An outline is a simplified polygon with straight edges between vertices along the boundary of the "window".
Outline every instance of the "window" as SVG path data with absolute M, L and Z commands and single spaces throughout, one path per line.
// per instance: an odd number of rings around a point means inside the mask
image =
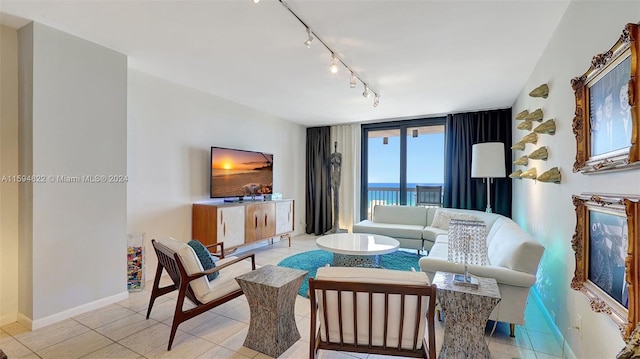
M 361 219 L 370 218 L 371 211 L 374 205 L 378 204 L 393 205 L 415 205 L 416 194 L 415 189 L 416 185 L 444 185 L 444 126 L 445 118 L 426 119 L 390 122 L 362 125 L 362 152 Z

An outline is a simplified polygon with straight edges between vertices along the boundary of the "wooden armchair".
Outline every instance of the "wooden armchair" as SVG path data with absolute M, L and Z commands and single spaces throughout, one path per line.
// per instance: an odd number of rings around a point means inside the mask
M 311 306 L 310 343 L 309 359 L 317 358 L 318 349 L 435 359 L 435 338 L 434 315 L 436 295 L 436 285 L 430 285 L 426 273 L 369 268 L 323 267 L 318 269 L 316 278 L 309 278 L 309 290 Z M 316 333 L 317 321 L 320 327 Z M 424 338 L 427 331 L 428 341 Z
M 243 294 L 241 289 L 235 280 L 236 276 L 255 269 L 255 255 L 252 253 L 237 257 L 224 257 L 224 246 L 222 242 L 206 247 L 210 250 L 215 247 L 220 247 L 219 254 L 211 253 L 221 258 L 214 267 L 204 272 L 201 264 L 192 248 L 186 243 L 170 238 L 158 240 L 153 239 L 152 243 L 158 258 L 158 263 L 146 318 L 149 318 L 155 299 L 161 296 L 179 290 L 167 351 L 171 349 L 177 328 L 181 323 Z M 174 284 L 163 287 L 159 287 L 163 269 L 166 270 Z M 185 296 L 196 306 L 194 308 L 183 310 Z M 206 275 L 219 271 L 218 278 L 208 282 Z M 251 264 L 244 260 L 251 258 Z

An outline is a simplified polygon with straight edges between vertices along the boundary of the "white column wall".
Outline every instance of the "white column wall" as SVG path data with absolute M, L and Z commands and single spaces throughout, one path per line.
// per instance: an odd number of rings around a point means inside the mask
M 63 183 L 51 176 L 126 175 L 126 156 L 127 60 L 126 56 L 87 41 L 37 23 L 32 23 L 18 30 L 20 65 L 20 173 L 44 176 L 47 182 L 20 186 L 20 284 L 19 295 L 21 320 L 35 329 L 101 305 L 127 297 L 126 286 L 126 183 Z
M 576 223 L 571 195 L 586 192 L 640 194 L 640 170 L 593 175 L 586 175 L 571 172 L 575 157 L 575 138 L 572 132 L 572 123 L 575 107 L 574 94 L 570 84 L 572 78 L 582 75 L 589 67 L 592 56 L 607 51 L 618 40 L 626 23 L 640 21 L 640 3 L 636 1 L 572 1 L 535 69 L 513 106 L 514 114 L 526 109 L 532 111 L 542 107 L 546 119 L 555 118 L 557 129 L 555 136 L 541 135 L 536 146 L 527 145 L 526 151 L 514 151 L 514 158 L 530 153 L 535 148 L 547 146 L 549 153 L 548 161 L 530 161 L 530 166 L 535 165 L 539 174 L 557 165 L 562 175 L 561 185 L 524 180 L 513 180 L 513 219 L 545 246 L 546 250 L 539 268 L 536 288 L 544 304 L 575 355 L 580 358 L 613 358 L 624 345 L 617 328 L 606 315 L 593 312 L 586 297 L 570 288 L 570 284 L 575 268 L 574 252 L 570 246 Z M 548 99 L 528 97 L 528 93 L 542 83 L 548 83 L 550 90 Z M 513 121 L 514 143 L 528 132 L 515 129 L 519 121 Z M 577 314 L 582 317 L 582 338 L 575 329 L 569 329 L 577 324 Z
M 18 38 L 16 30 L 0 25 L 0 179 L 4 176 L 10 176 L 18 174 Z M 18 185 L 5 177 L 0 183 L 0 326 L 17 321 L 18 309 L 18 214 Z
M 274 192 L 282 192 L 284 198 L 295 199 L 295 234 L 304 233 L 304 209 L 305 143 L 306 133 L 304 127 L 168 81 L 136 70 L 130 70 L 128 84 L 128 172 L 129 176 L 127 201 L 128 205 L 127 227 L 129 233 L 146 233 L 146 275 L 148 280 L 153 279 L 157 262 L 150 240 L 170 236 L 183 241 L 191 240 L 191 213 L 192 203 L 209 199 L 209 174 L 210 146 L 216 146 L 274 153 Z

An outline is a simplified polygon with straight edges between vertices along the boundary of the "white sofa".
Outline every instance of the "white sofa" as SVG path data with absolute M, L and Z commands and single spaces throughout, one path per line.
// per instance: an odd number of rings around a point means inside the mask
M 469 266 L 469 272 L 473 275 L 497 279 L 502 299 L 489 318 L 495 320 L 510 323 L 513 332 L 513 324 L 524 324 L 524 310 L 530 289 L 535 282 L 538 265 L 545 248 L 532 238 L 510 219 L 498 214 L 469 210 L 442 208 L 434 208 L 399 206 L 383 206 L 379 205 L 374 207 L 372 221 L 363 221 L 353 226 L 353 232 L 380 234 L 396 238 L 403 248 L 424 249 L 429 251 L 428 255 L 420 259 L 420 269 L 426 273 L 432 281 L 436 271 L 463 273 L 464 265 L 448 262 L 448 221 L 444 227 L 441 222 L 450 218 L 475 219 L 484 221 L 487 227 L 488 266 Z
M 423 250 L 423 231 L 427 225 L 428 215 L 426 207 L 395 206 L 375 205 L 372 212 L 372 220 L 365 220 L 353 225 L 353 233 L 366 233 L 383 235 L 398 239 L 402 248 L 408 248 L 412 249 Z

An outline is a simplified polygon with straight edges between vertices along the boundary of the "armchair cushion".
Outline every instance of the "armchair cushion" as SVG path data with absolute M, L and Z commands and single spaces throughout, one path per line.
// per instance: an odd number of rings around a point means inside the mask
M 219 258 L 212 256 L 210 252 L 202 243 L 197 240 L 190 240 L 187 244 L 193 248 L 202 266 L 203 270 L 208 270 L 215 267 L 216 265 L 215 263 Z M 211 281 L 217 278 L 220 272 L 215 272 L 207 275 L 207 280 Z

